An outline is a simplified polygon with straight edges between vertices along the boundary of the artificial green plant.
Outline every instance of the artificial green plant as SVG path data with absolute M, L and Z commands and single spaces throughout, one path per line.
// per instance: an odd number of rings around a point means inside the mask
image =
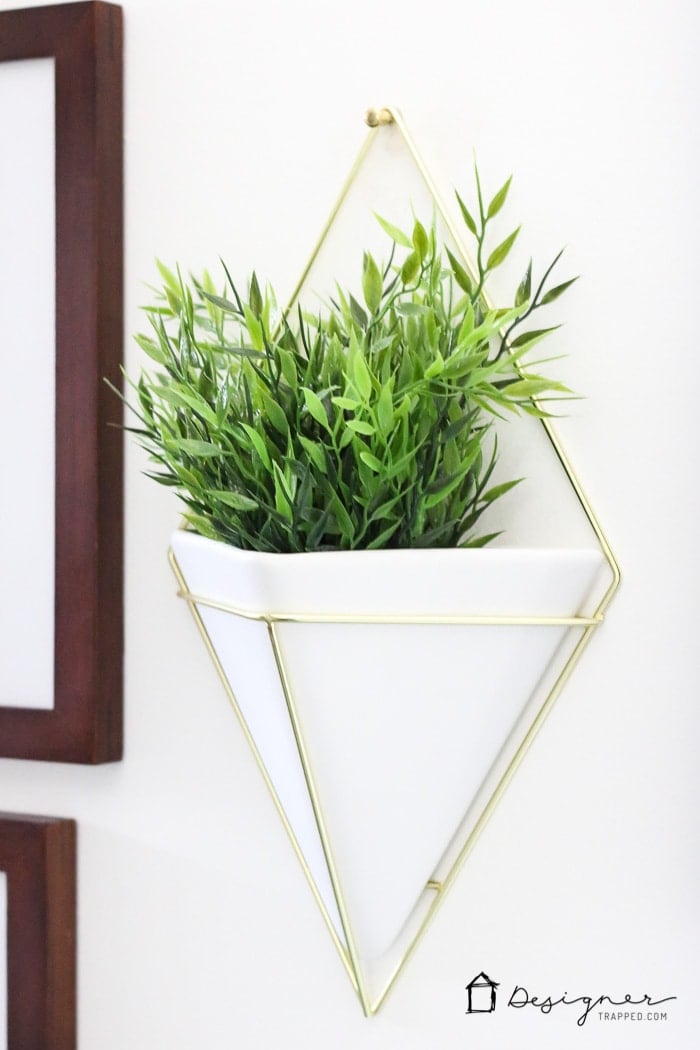
M 262 288 L 254 273 L 243 295 L 224 264 L 224 289 L 217 289 L 209 275 L 188 281 L 159 264 L 164 286 L 148 312 L 152 331 L 136 336 L 139 345 L 158 367 L 135 382 L 139 426 L 131 427 L 157 467 L 149 476 L 177 490 L 186 507 L 185 517 L 190 529 L 241 548 L 273 552 L 479 546 L 494 538 L 479 529 L 481 514 L 518 481 L 490 484 L 498 452 L 493 418 L 512 412 L 544 413 L 545 400 L 570 395 L 566 387 L 534 370 L 528 353 L 552 328 L 521 328 L 535 312 L 562 295 L 572 280 L 547 288 L 557 257 L 535 285 L 531 263 L 510 304 L 492 310 L 484 304 L 484 283 L 508 256 L 519 230 L 487 252 L 487 230 L 506 200 L 510 178 L 486 206 L 476 172 L 477 204 L 474 217 L 458 194 L 461 216 L 476 246 L 474 275 L 437 239 L 436 228 L 415 221 L 410 236 L 381 218 L 389 258 L 382 264 L 365 252 L 358 297 L 339 287 L 331 301 L 316 314 L 297 308 L 280 315 L 271 288 Z

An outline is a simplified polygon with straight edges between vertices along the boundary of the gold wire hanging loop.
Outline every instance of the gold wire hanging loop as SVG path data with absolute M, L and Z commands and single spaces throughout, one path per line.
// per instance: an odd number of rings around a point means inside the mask
M 378 109 L 372 108 L 368 109 L 365 115 L 365 122 L 370 128 L 374 128 L 390 124 L 394 122 L 394 118 L 391 110 L 386 107 Z

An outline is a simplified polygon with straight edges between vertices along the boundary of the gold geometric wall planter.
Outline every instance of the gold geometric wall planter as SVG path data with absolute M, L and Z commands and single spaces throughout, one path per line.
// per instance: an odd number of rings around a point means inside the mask
M 573 548 L 362 551 L 280 555 L 243 551 L 187 532 L 174 535 L 170 555 L 172 566 L 259 766 L 366 1015 L 377 1012 L 414 951 L 606 611 L 621 579 L 616 560 L 549 419 L 536 421 L 589 528 L 590 544 Z M 390 123 L 399 132 L 459 253 L 471 270 L 470 258 L 398 111 L 388 108 L 370 113 L 371 130 L 291 299 L 295 302 L 374 139 Z M 463 686 L 465 666 L 469 668 L 469 690 Z

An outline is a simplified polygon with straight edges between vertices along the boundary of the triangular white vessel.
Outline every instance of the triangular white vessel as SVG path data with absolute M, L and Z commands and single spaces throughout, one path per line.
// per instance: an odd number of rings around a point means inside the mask
M 334 937 L 368 1013 L 378 1006 L 492 800 L 585 632 L 592 626 L 589 600 L 606 560 L 599 550 L 540 550 L 488 549 L 271 554 L 246 552 L 180 530 L 172 540 L 173 564 L 268 780 Z

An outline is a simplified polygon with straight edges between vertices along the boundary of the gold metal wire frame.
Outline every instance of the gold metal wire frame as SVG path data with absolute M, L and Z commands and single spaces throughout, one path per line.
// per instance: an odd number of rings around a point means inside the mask
M 621 582 L 620 569 L 605 535 L 548 417 L 539 421 L 592 530 L 612 576 L 595 610 L 588 616 L 556 617 L 536 616 L 382 616 L 305 614 L 292 612 L 272 614 L 256 613 L 191 593 L 172 549 L 168 555 L 180 588 L 179 593 L 188 604 L 268 788 L 366 1016 L 377 1013 L 429 927 L 439 907 L 487 823 L 595 631 Z M 372 1000 L 363 975 L 324 818 L 322 806 L 304 740 L 304 734 L 283 659 L 277 628 L 280 623 L 322 623 L 423 624 L 541 626 L 581 628 L 580 636 L 464 842 L 446 876 L 440 880 L 431 878 L 426 885 L 435 895 L 417 929 L 394 968 L 380 994 Z M 319 891 L 221 663 L 197 607 L 201 606 L 264 623 L 269 637 L 343 931 L 343 944 Z M 383 126 L 396 125 L 447 229 L 472 276 L 476 276 L 470 256 L 398 110 L 391 106 L 369 111 L 366 118 L 370 130 L 290 299 L 288 312 L 296 300 L 376 136 Z M 489 298 L 482 293 L 486 308 L 493 308 Z
M 603 621 L 602 601 L 594 615 L 563 617 L 531 616 L 420 616 L 374 615 L 370 616 L 333 614 L 256 613 L 191 593 L 172 548 L 169 559 L 179 585 L 179 595 L 187 602 L 270 793 L 340 956 L 366 1015 L 371 1016 L 379 1010 L 430 924 L 440 904 L 531 744 L 594 631 Z M 414 624 L 480 626 L 484 625 L 577 627 L 582 629 L 582 634 L 467 837 L 446 876 L 441 879 L 430 878 L 425 887 L 436 893 L 432 902 L 378 997 L 372 1000 L 364 977 L 323 812 L 322 803 L 305 743 L 303 728 L 280 646 L 278 627 L 282 623 L 313 624 Z M 293 733 L 345 940 L 343 944 L 317 886 L 277 792 L 236 698 L 232 685 L 219 659 L 199 610 L 200 606 L 265 624 Z

